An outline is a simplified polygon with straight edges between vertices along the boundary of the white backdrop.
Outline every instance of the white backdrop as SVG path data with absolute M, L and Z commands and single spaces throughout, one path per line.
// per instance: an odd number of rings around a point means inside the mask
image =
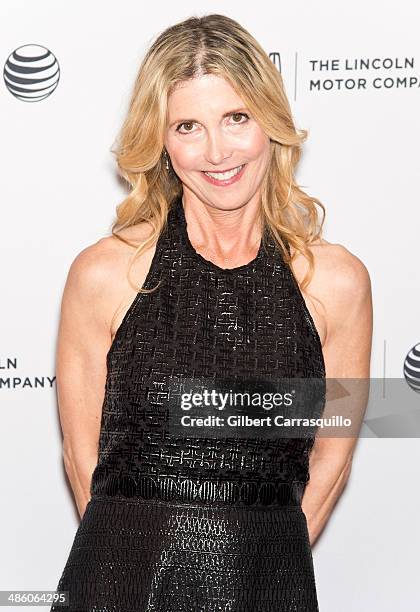
M 68 269 L 78 252 L 108 233 L 116 206 L 124 195 L 109 151 L 125 113 L 133 81 L 144 52 L 155 35 L 169 25 L 191 15 L 218 12 L 232 16 L 252 32 L 268 53 L 280 53 L 281 68 L 297 127 L 310 130 L 297 180 L 309 194 L 319 197 L 327 209 L 325 239 L 345 246 L 366 264 L 373 282 L 374 328 L 371 376 L 403 378 L 403 362 L 411 347 L 420 342 L 418 241 L 420 220 L 418 186 L 420 128 L 419 107 L 420 65 L 420 4 L 414 0 L 337 3 L 331 0 L 255 3 L 203 1 L 145 3 L 123 0 L 116 3 L 3 0 L 0 6 L 0 50 L 3 66 L 14 49 L 27 44 L 43 45 L 53 53 L 60 67 L 60 79 L 54 92 L 44 100 L 30 103 L 17 99 L 0 83 L 2 173 L 1 192 L 1 270 L 2 290 L 0 331 L 1 475 L 2 503 L 1 508 L 0 589 L 55 590 L 79 521 L 61 462 L 61 438 L 55 392 L 55 347 L 60 300 Z M 420 459 L 418 439 L 376 439 L 372 437 L 359 440 L 350 481 L 327 526 L 313 549 L 320 612 L 409 612 L 420 609 L 416 567 L 420 545 L 418 513 L 418 466 Z M 356 70 L 355 61 L 377 59 L 377 66 Z

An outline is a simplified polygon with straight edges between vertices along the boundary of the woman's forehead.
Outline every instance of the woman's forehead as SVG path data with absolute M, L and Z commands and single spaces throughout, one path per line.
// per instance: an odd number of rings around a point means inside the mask
M 168 98 L 168 106 L 170 111 L 174 113 L 194 111 L 196 113 L 205 108 L 217 114 L 226 112 L 226 106 L 230 106 L 234 107 L 244 105 L 243 101 L 226 79 L 216 75 L 204 75 L 189 80 L 178 83 L 171 93 Z

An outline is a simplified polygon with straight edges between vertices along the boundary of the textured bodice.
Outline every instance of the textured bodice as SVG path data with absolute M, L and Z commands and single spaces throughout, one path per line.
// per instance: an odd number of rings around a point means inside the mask
M 91 494 L 177 501 L 181 503 L 245 505 L 254 507 L 290 503 L 299 504 L 308 478 L 309 455 L 314 441 L 313 437 L 246 437 L 210 434 L 203 428 L 202 435 L 183 433 L 168 426 L 172 405 L 171 393 L 180 381 L 203 378 L 208 381 L 281 377 L 325 378 L 325 366 L 319 337 L 302 295 L 289 267 L 266 230 L 257 255 L 250 263 L 231 269 L 222 269 L 196 252 L 189 239 L 181 197 L 172 202 L 165 228 L 160 235 L 144 287 L 150 289 L 160 283 L 155 292 L 137 294 L 117 331 L 107 357 L 107 372 L 100 433 L 98 464 L 92 476 Z

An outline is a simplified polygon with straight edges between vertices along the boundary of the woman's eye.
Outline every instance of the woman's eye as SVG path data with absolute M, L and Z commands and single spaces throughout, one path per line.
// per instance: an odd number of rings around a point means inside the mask
M 235 113 L 231 116 L 234 117 L 245 117 L 246 120 L 241 122 L 240 123 L 247 123 L 245 122 L 248 121 L 249 117 L 246 113 Z M 239 123 L 239 121 L 234 121 L 235 124 Z
M 187 132 L 180 132 L 180 128 L 183 126 L 192 126 L 193 124 L 193 122 L 186 122 L 179 124 L 175 130 L 181 133 L 186 133 L 191 132 L 191 130 L 187 130 Z

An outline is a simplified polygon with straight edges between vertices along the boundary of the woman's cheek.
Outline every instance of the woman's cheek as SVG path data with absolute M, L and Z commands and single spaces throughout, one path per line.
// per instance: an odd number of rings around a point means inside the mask
M 269 138 L 259 128 L 248 132 L 242 139 L 242 141 L 238 141 L 237 145 L 242 151 L 247 153 L 250 158 L 256 158 L 263 154 L 269 146 Z
M 181 147 L 174 151 L 172 156 L 172 162 L 174 166 L 178 167 L 181 171 L 184 170 L 186 171 L 191 170 L 198 170 L 202 168 L 199 164 L 199 157 L 196 151 L 188 150 L 188 148 L 181 148 Z

